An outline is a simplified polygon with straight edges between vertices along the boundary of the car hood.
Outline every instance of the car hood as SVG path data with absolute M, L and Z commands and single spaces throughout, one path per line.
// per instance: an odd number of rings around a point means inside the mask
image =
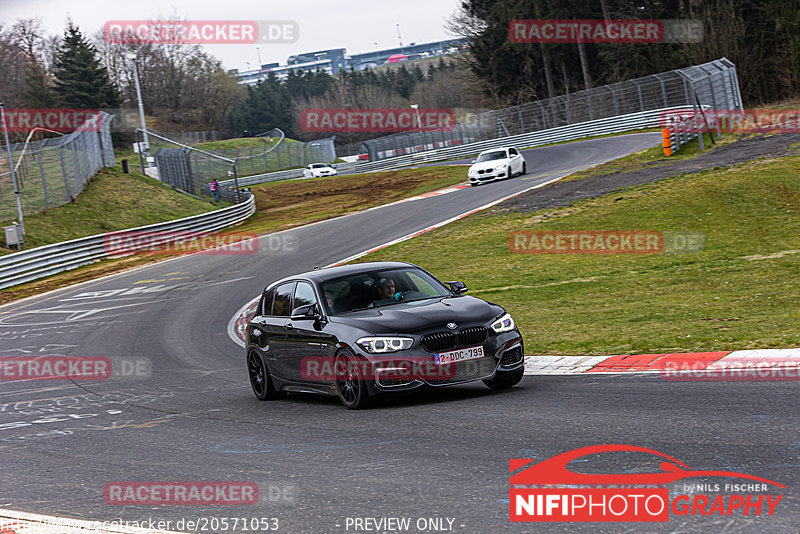
M 486 323 L 503 313 L 503 309 L 499 306 L 471 296 L 454 297 L 396 304 L 350 313 L 335 317 L 335 321 L 347 324 L 375 334 L 411 333 L 435 327 L 446 328 L 447 323 L 453 322 L 458 325 L 465 324 Z
M 494 160 L 478 163 L 471 165 L 470 170 L 484 170 L 490 168 L 496 168 L 498 165 L 503 163 L 508 164 L 510 160 L 507 158 L 503 158 L 505 159 L 500 159 Z

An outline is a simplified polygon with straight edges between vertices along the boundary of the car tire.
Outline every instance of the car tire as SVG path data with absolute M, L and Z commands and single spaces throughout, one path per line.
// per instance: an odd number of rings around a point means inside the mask
M 523 162 L 523 164 L 522 169 L 520 175 L 525 175 L 527 171 L 526 164 L 526 162 Z
M 260 354 L 254 351 L 249 353 L 247 363 L 251 386 L 256 397 L 261 401 L 274 400 L 286 395 L 282 392 L 278 391 L 275 387 L 267 366 Z
M 484 384 L 492 390 L 498 390 L 511 388 L 521 381 L 524 375 L 524 367 L 520 367 L 519 369 L 512 371 L 498 371 L 493 379 L 483 380 Z
M 479 184 L 470 182 L 470 186 L 475 187 Z
M 344 379 L 336 375 L 336 390 L 340 400 L 345 407 L 352 410 L 364 409 L 368 407 L 370 403 L 370 399 L 367 381 L 360 369 L 360 361 L 350 349 L 344 349 L 337 354 L 334 365 L 334 371 L 338 375 L 341 369 L 347 372 Z

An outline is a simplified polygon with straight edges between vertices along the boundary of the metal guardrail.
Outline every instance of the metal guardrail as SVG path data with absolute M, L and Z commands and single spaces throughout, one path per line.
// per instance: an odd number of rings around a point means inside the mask
M 245 187 L 257 184 L 288 179 L 299 178 L 303 176 L 303 171 L 302 167 L 297 169 L 292 169 L 238 178 L 238 183 L 239 187 Z M 225 187 L 234 187 L 234 179 L 228 180 L 221 180 L 217 183 Z
M 522 148 L 538 146 L 588 137 L 618 133 L 632 130 L 656 127 L 661 125 L 662 114 L 679 109 L 686 109 L 686 105 L 678 107 L 658 109 L 601 119 L 533 132 L 450 147 L 430 150 L 371 162 L 338 164 L 332 165 L 339 171 L 352 171 L 356 174 L 390 169 L 424 163 L 462 158 L 476 155 L 481 151 L 499 146 L 512 145 Z M 292 170 L 256 175 L 238 179 L 240 187 L 269 182 L 301 177 L 303 169 Z M 220 184 L 233 187 L 233 180 L 219 181 Z
M 113 255 L 107 244 L 109 237 L 124 232 L 136 232 L 143 237 L 156 236 L 165 232 L 189 232 L 199 235 L 210 233 L 246 219 L 255 212 L 255 199 L 251 195 L 246 201 L 233 206 L 202 214 L 156 224 L 80 238 L 74 240 L 47 245 L 0 257 L 0 289 L 6 288 L 79 267 Z
M 289 179 L 303 178 L 303 168 L 292 169 L 238 178 L 239 187 L 246 187 L 258 184 Z M 339 164 L 331 164 L 331 166 L 340 172 L 347 171 L 354 171 L 357 165 L 353 163 L 341 163 Z M 217 182 L 221 185 L 227 187 L 234 187 L 234 180 L 224 180 Z
M 619 133 L 632 130 L 659 127 L 663 114 L 674 109 L 685 109 L 685 105 L 678 108 L 667 108 L 651 110 L 590 121 L 544 130 L 450 147 L 415 153 L 388 159 L 357 164 L 355 172 L 368 172 L 436 161 L 462 158 L 475 155 L 484 150 L 499 146 L 511 145 L 524 148 L 580 139 L 586 137 Z
M 675 121 L 661 132 L 668 132 L 664 136 L 663 146 L 665 155 L 669 156 L 679 151 L 682 146 L 699 137 L 698 131 L 691 126 L 687 121 Z M 667 138 L 670 145 L 667 147 Z

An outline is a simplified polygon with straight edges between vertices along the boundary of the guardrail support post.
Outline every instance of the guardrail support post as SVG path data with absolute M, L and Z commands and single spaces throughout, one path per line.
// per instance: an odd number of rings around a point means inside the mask
M 241 201 L 241 193 L 239 189 L 238 178 L 235 162 L 233 166 L 233 169 L 234 185 L 236 192 L 236 200 L 237 204 L 242 202 Z

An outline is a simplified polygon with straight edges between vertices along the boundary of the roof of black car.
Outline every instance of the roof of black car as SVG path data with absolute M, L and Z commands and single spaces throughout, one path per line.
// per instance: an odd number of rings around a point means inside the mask
M 309 271 L 285 277 L 275 283 L 287 280 L 302 278 L 320 282 L 371 270 L 409 267 L 416 267 L 415 265 L 405 262 L 367 262 L 353 264 L 336 266 L 327 268 Z

